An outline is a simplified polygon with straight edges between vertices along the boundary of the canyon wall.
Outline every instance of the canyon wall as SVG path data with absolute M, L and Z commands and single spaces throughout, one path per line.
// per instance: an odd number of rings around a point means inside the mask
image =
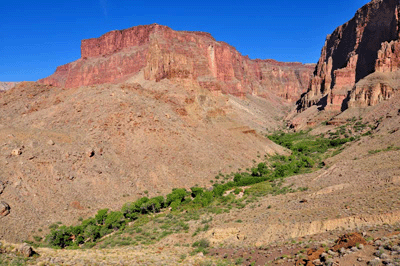
M 397 89 L 383 87 L 379 84 L 359 85 L 354 85 L 374 72 L 392 72 L 398 70 L 400 65 L 399 53 L 400 49 L 399 38 L 399 1 L 391 0 L 373 0 L 358 10 L 352 19 L 335 30 L 332 34 L 328 35 L 308 91 L 298 102 L 298 110 L 303 111 L 313 105 L 317 105 L 322 109 L 334 111 L 342 111 L 350 107 L 374 105 L 394 94 L 386 92 Z M 374 95 L 372 101 L 368 95 Z
M 206 89 L 239 96 L 250 94 L 266 97 L 271 92 L 290 101 L 296 101 L 306 90 L 310 82 L 314 65 L 304 65 L 300 63 L 284 63 L 273 60 L 252 60 L 242 55 L 233 47 L 223 42 L 217 42 L 209 33 L 199 32 L 175 31 L 168 27 L 156 24 L 139 26 L 119 31 L 112 31 L 100 37 L 81 41 L 81 58 L 74 62 L 58 67 L 54 74 L 44 79 L 37 81 L 45 84 L 69 88 L 96 84 L 121 82 L 142 71 L 145 79 L 159 81 L 163 79 L 185 79 Z

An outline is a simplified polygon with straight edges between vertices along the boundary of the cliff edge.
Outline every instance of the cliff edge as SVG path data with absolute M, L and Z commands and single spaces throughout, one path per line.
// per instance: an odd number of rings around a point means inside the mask
M 381 78 L 368 77 L 374 73 L 394 73 L 400 68 L 399 13 L 399 1 L 393 0 L 374 0 L 359 9 L 351 20 L 337 28 L 332 34 L 328 35 L 310 85 L 307 92 L 298 102 L 298 111 L 303 111 L 314 105 L 318 105 L 320 109 L 340 112 L 352 107 L 364 107 L 374 105 L 393 96 L 398 88 L 387 86 L 392 78 L 391 74 L 386 74 L 386 80 L 381 80 L 385 75 L 375 74 Z M 367 78 L 368 82 L 362 80 Z
M 271 92 L 290 101 L 296 101 L 306 90 L 310 81 L 314 65 L 304 65 L 300 63 L 284 63 L 273 60 L 252 60 L 242 55 L 233 47 L 223 42 L 217 42 L 210 34 L 202 32 L 175 31 L 166 26 L 151 24 L 153 25 L 138 26 L 123 30 L 111 31 L 98 38 L 83 40 L 81 46 L 81 58 L 74 62 L 58 67 L 54 74 L 37 82 L 67 88 L 107 83 L 119 83 L 142 71 L 146 80 L 178 79 L 185 80 L 206 89 L 239 96 L 250 94 L 265 97 Z

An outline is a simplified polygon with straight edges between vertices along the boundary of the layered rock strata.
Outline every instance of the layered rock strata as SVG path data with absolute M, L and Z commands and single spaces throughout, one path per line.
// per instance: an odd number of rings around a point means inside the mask
M 298 103 L 298 110 L 302 111 L 313 105 L 318 105 L 323 109 L 334 111 L 342 111 L 351 106 L 367 106 L 376 104 L 381 101 L 389 98 L 393 94 L 388 92 L 396 89 L 384 87 L 378 84 L 367 85 L 354 85 L 374 72 L 392 72 L 398 70 L 400 66 L 399 15 L 399 1 L 391 0 L 373 0 L 358 10 L 352 19 L 335 30 L 332 34 L 328 35 L 312 79 L 311 84 L 307 92 Z
M 209 33 L 199 32 L 175 31 L 165 26 L 154 24 L 143 26 L 139 26 L 120 31 L 112 31 L 98 38 L 83 40 L 81 47 L 81 58 L 74 62 L 58 67 L 54 75 L 38 81 L 41 83 L 69 88 L 83 86 L 106 83 L 118 83 L 142 71 L 145 79 L 159 81 L 163 79 L 184 79 L 209 90 L 239 96 L 250 94 L 267 97 L 270 92 L 291 101 L 297 100 L 301 94 L 305 92 L 310 81 L 314 65 L 304 65 L 300 63 L 284 63 L 273 60 L 252 60 L 242 55 L 233 47 L 223 42 L 217 42 Z

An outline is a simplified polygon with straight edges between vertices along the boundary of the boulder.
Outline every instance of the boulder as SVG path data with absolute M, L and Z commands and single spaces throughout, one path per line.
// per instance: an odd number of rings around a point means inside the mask
M 32 247 L 26 243 L 24 243 L 20 245 L 17 250 L 18 252 L 19 253 L 25 257 L 30 257 L 34 255 L 35 253 Z
M 10 213 L 10 209 L 11 209 L 9 205 L 5 202 L 4 201 L 0 201 L 0 216 L 4 216 L 2 217 L 6 216 Z
M 18 149 L 14 149 L 11 151 L 11 155 L 16 156 L 23 154 L 22 153 L 22 151 L 19 147 Z
M 95 153 L 94 149 L 92 149 L 90 148 L 86 150 L 86 153 L 87 157 L 92 157 L 96 154 Z

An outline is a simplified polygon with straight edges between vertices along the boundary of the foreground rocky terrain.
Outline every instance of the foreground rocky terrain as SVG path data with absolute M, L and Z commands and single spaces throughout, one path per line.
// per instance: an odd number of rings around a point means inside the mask
M 271 264 L 290 265 L 312 262 L 316 265 L 378 265 L 387 264 L 398 265 L 399 261 L 398 249 L 399 243 L 398 237 L 400 216 L 400 202 L 398 197 L 400 190 L 400 141 L 398 128 L 400 120 L 398 112 L 392 112 L 383 117 L 373 132 L 343 146 L 341 153 L 324 161 L 325 167 L 315 172 L 286 178 L 285 185 L 295 188 L 307 186 L 307 190 L 287 194 L 262 196 L 253 199 L 248 196 L 246 205 L 242 208 L 231 209 L 228 213 L 204 213 L 196 220 L 188 220 L 188 230 L 167 236 L 154 244 L 143 244 L 124 247 L 118 238 L 125 239 L 124 234 L 116 238 L 110 237 L 109 243 L 121 243 L 114 246 L 101 246 L 103 242 L 89 250 L 56 250 L 45 248 L 35 248 L 40 256 L 29 259 L 28 263 L 43 265 L 178 265 L 267 265 Z M 160 219 L 171 212 L 167 211 L 154 216 L 145 230 L 156 233 Z M 193 243 L 207 238 L 208 248 L 202 253 L 193 253 Z M 318 134 L 339 129 L 329 125 L 320 125 L 309 133 Z M 344 237 L 339 248 L 337 241 L 345 234 L 355 233 L 359 234 L 353 242 Z M 9 247 L 8 256 L 15 259 L 13 248 Z M 395 98 L 385 104 L 398 104 L 400 99 Z M 34 235 L 43 235 L 44 229 L 36 231 Z M 370 113 L 379 113 L 379 108 L 375 107 Z M 364 132 L 368 132 L 371 128 L 367 127 Z M 10 245 L 3 242 L 4 247 Z
M 96 250 L 58 250 L 42 248 L 37 249 L 40 253 L 40 257 L 24 258 L 18 250 L 22 249 L 21 245 L 14 246 L 7 244 L 2 244 L 1 248 L 2 254 L 15 262 L 42 265 L 291 265 L 305 263 L 316 265 L 399 265 L 399 226 L 385 226 L 379 226 L 359 228 L 365 230 L 361 233 L 350 233 L 336 237 L 336 235 L 316 235 L 312 238 L 303 238 L 299 241 L 279 245 L 273 245 L 259 249 L 252 247 L 243 249 L 237 248 L 216 248 L 211 250 L 208 256 L 201 254 L 193 256 L 187 256 L 191 248 L 185 247 L 167 247 L 163 246 L 147 247 L 131 247 Z
M 215 41 L 208 33 L 178 32 L 156 24 L 108 33 L 99 38 L 82 41 L 82 59 L 60 67 L 53 75 L 38 82 L 21 83 L 0 95 L 0 262 L 42 265 L 322 265 L 400 265 L 399 247 L 400 213 L 400 102 L 397 51 L 399 2 L 391 0 L 374 0 L 357 11 L 355 17 L 328 36 L 313 77 L 310 76 L 312 67 L 296 63 L 281 63 L 269 60 L 250 60 L 225 43 Z M 139 218 L 94 240 L 89 238 L 81 244 L 62 249 L 50 249 L 48 233 L 62 232 L 63 225 L 79 225 L 103 209 L 120 210 L 124 203 L 167 194 L 174 188 L 202 187 L 209 192 L 245 171 L 250 172 L 249 177 L 262 177 L 260 163 L 264 163 L 267 170 L 263 182 L 234 187 L 209 205 L 176 209 L 173 205 L 147 214 L 142 207 Z M 300 140 L 298 135 L 292 135 L 292 142 L 275 142 L 265 136 L 281 130 L 276 136 L 307 129 L 306 145 L 295 148 Z M 29 240 L 38 254 L 23 259 L 26 248 L 14 243 Z M 317 150 L 306 153 L 317 142 L 330 143 L 325 152 Z M 277 162 L 291 166 L 301 163 L 304 167 L 291 172 Z M 187 194 L 187 201 L 195 201 L 195 196 Z M 74 243 L 79 233 L 66 240 Z

